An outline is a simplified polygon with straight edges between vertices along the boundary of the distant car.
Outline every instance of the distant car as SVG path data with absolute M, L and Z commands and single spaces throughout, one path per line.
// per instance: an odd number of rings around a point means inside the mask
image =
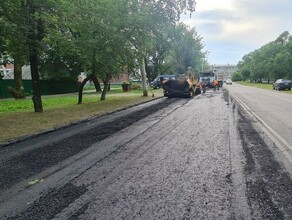
M 159 76 L 152 81 L 150 85 L 153 89 L 162 88 L 162 86 L 161 82 L 165 80 L 172 79 L 176 79 L 176 76 L 174 75 L 161 75 Z
M 287 90 L 285 89 L 291 90 L 291 81 L 289 80 L 283 79 L 280 79 L 276 80 L 273 84 L 273 89 L 280 90 Z
M 230 84 L 231 86 L 232 84 L 232 80 L 231 79 L 227 79 L 226 81 L 226 85 Z

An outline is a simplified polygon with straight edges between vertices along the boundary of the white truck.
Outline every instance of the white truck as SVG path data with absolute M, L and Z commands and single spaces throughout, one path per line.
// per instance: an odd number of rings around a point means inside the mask
M 222 87 L 224 80 L 224 73 L 216 73 L 216 78 L 219 83 L 220 87 Z

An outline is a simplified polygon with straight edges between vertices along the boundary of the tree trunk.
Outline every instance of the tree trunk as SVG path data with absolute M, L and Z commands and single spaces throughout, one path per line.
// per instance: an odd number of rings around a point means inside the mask
M 43 108 L 42 104 L 40 86 L 39 76 L 38 67 L 38 57 L 37 52 L 35 48 L 30 48 L 30 63 L 32 80 L 33 96 L 32 98 L 34 106 L 34 111 L 37 112 L 43 112 Z
M 78 91 L 79 95 L 78 96 L 78 104 L 82 104 L 83 89 L 86 83 L 90 80 L 92 80 L 95 86 L 96 92 L 97 92 L 101 91 L 101 87 L 99 81 L 98 83 L 97 77 L 91 74 L 87 77 L 80 83 Z
M 145 62 L 144 57 L 141 61 L 140 68 L 142 80 L 142 86 L 143 92 L 143 96 L 147 97 L 148 95 L 147 87 L 146 78 Z
M 16 99 L 24 99 L 25 97 L 25 92 L 23 87 L 22 76 L 22 64 L 19 59 L 15 58 L 14 61 L 14 76 L 15 88 L 9 87 L 8 88 L 8 89 L 13 97 Z
M 96 76 L 92 76 L 92 80 L 94 84 L 96 91 L 97 92 L 103 91 L 101 89 L 101 88 L 100 84 Z
M 107 81 L 103 81 L 104 85 L 101 96 L 100 100 L 102 100 L 100 101 L 106 100 L 106 95 L 108 84 L 108 82 Z
M 103 80 L 104 85 L 101 96 L 100 100 L 102 101 L 106 99 L 106 93 L 108 90 L 109 82 L 111 78 L 111 76 L 112 75 L 108 74 L 107 73 L 106 78 L 107 79 Z
M 32 20 L 29 20 L 31 27 L 31 29 L 28 36 L 29 48 L 29 59 L 30 63 L 32 80 L 33 96 L 32 98 L 35 112 L 43 112 L 43 107 L 42 105 L 41 94 L 39 77 L 38 64 L 38 53 L 40 48 L 39 46 L 41 41 L 44 37 L 45 36 L 44 25 L 44 21 L 40 19 L 35 19 L 34 17 L 36 12 L 38 8 L 37 7 L 38 5 L 33 1 L 27 1 L 29 11 L 29 15 L 31 19 Z
M 87 82 L 92 78 L 89 77 L 91 76 L 87 77 L 81 82 L 79 86 L 78 93 L 79 94 L 78 97 L 78 104 L 82 104 L 83 90 L 84 87 Z

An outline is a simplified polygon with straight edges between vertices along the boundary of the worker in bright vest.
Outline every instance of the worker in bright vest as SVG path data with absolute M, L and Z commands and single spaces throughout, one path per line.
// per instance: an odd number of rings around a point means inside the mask
M 214 80 L 213 81 L 214 90 L 217 90 L 215 89 L 219 90 L 219 83 L 216 79 Z

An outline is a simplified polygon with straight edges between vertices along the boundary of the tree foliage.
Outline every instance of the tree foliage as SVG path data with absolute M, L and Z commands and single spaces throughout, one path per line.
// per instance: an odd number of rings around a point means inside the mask
M 56 1 L 52 0 L 43 1 L 37 0 L 7 0 L 1 4 L 1 15 L 0 20 L 6 24 L 7 29 L 4 36 L 7 47 L 7 53 L 13 58 L 15 67 L 14 76 L 16 83 L 16 90 L 22 89 L 21 66 L 28 62 L 30 63 L 32 80 L 33 94 L 34 94 L 33 98 L 34 108 L 35 112 L 43 112 L 42 106 L 39 81 L 39 72 L 38 68 L 39 56 L 43 50 L 42 39 L 46 36 L 47 20 L 47 15 L 53 12 Z M 22 91 L 15 91 L 19 93 Z
M 203 45 L 202 39 L 197 33 L 195 29 L 190 29 L 185 25 L 181 23 L 175 28 L 175 33 L 172 39 L 172 43 L 173 47 L 172 48 L 173 52 L 172 55 L 172 59 L 169 59 L 170 62 L 169 65 L 172 65 L 173 71 L 176 73 L 181 74 L 185 73 L 188 67 L 192 67 L 198 75 L 200 70 L 200 66 L 202 66 L 203 59 L 205 52 L 202 51 Z
M 286 31 L 280 34 L 278 38 L 273 41 L 250 53 L 244 56 L 242 61 L 238 63 L 239 71 L 245 81 L 248 78 L 252 81 L 260 82 L 264 79 L 269 81 L 271 80 L 275 80 L 279 78 L 283 78 L 292 79 L 292 36 Z
M 243 79 L 243 77 L 241 73 L 237 71 L 238 72 L 235 72 L 232 76 L 232 80 L 235 81 L 242 81 Z
M 165 28 L 161 34 L 155 39 L 152 50 L 149 54 L 147 61 L 148 62 L 147 69 L 147 75 L 148 79 L 152 80 L 159 75 L 164 74 L 182 74 L 186 73 L 188 67 L 192 66 L 196 73 L 199 73 L 203 60 L 202 58 L 204 54 L 202 50 L 203 48 L 202 38 L 198 35 L 195 29 L 191 29 L 181 23 L 176 24 L 178 25 L 171 25 Z
M 182 13 L 194 13 L 196 4 L 194 0 L 118 0 L 49 0 L 45 1 L 37 0 L 6 0 L 2 5 L 0 23 L 7 26 L 4 32 L 0 32 L 1 54 L 9 53 L 16 63 L 18 62 L 22 65 L 29 62 L 31 66 L 35 97 L 34 104 L 38 106 L 36 111 L 42 111 L 39 83 L 39 77 L 52 78 L 58 79 L 66 75 L 73 79 L 81 72 L 86 72 L 90 79 L 101 80 L 105 85 L 101 96 L 101 100 L 105 99 L 108 84 L 111 78 L 122 73 L 126 70 L 131 73 L 140 68 L 143 73 L 146 65 L 149 81 L 160 74 L 170 71 L 178 73 L 183 73 L 189 65 L 198 70 L 201 65 L 203 53 L 202 39 L 194 30 L 178 22 Z

